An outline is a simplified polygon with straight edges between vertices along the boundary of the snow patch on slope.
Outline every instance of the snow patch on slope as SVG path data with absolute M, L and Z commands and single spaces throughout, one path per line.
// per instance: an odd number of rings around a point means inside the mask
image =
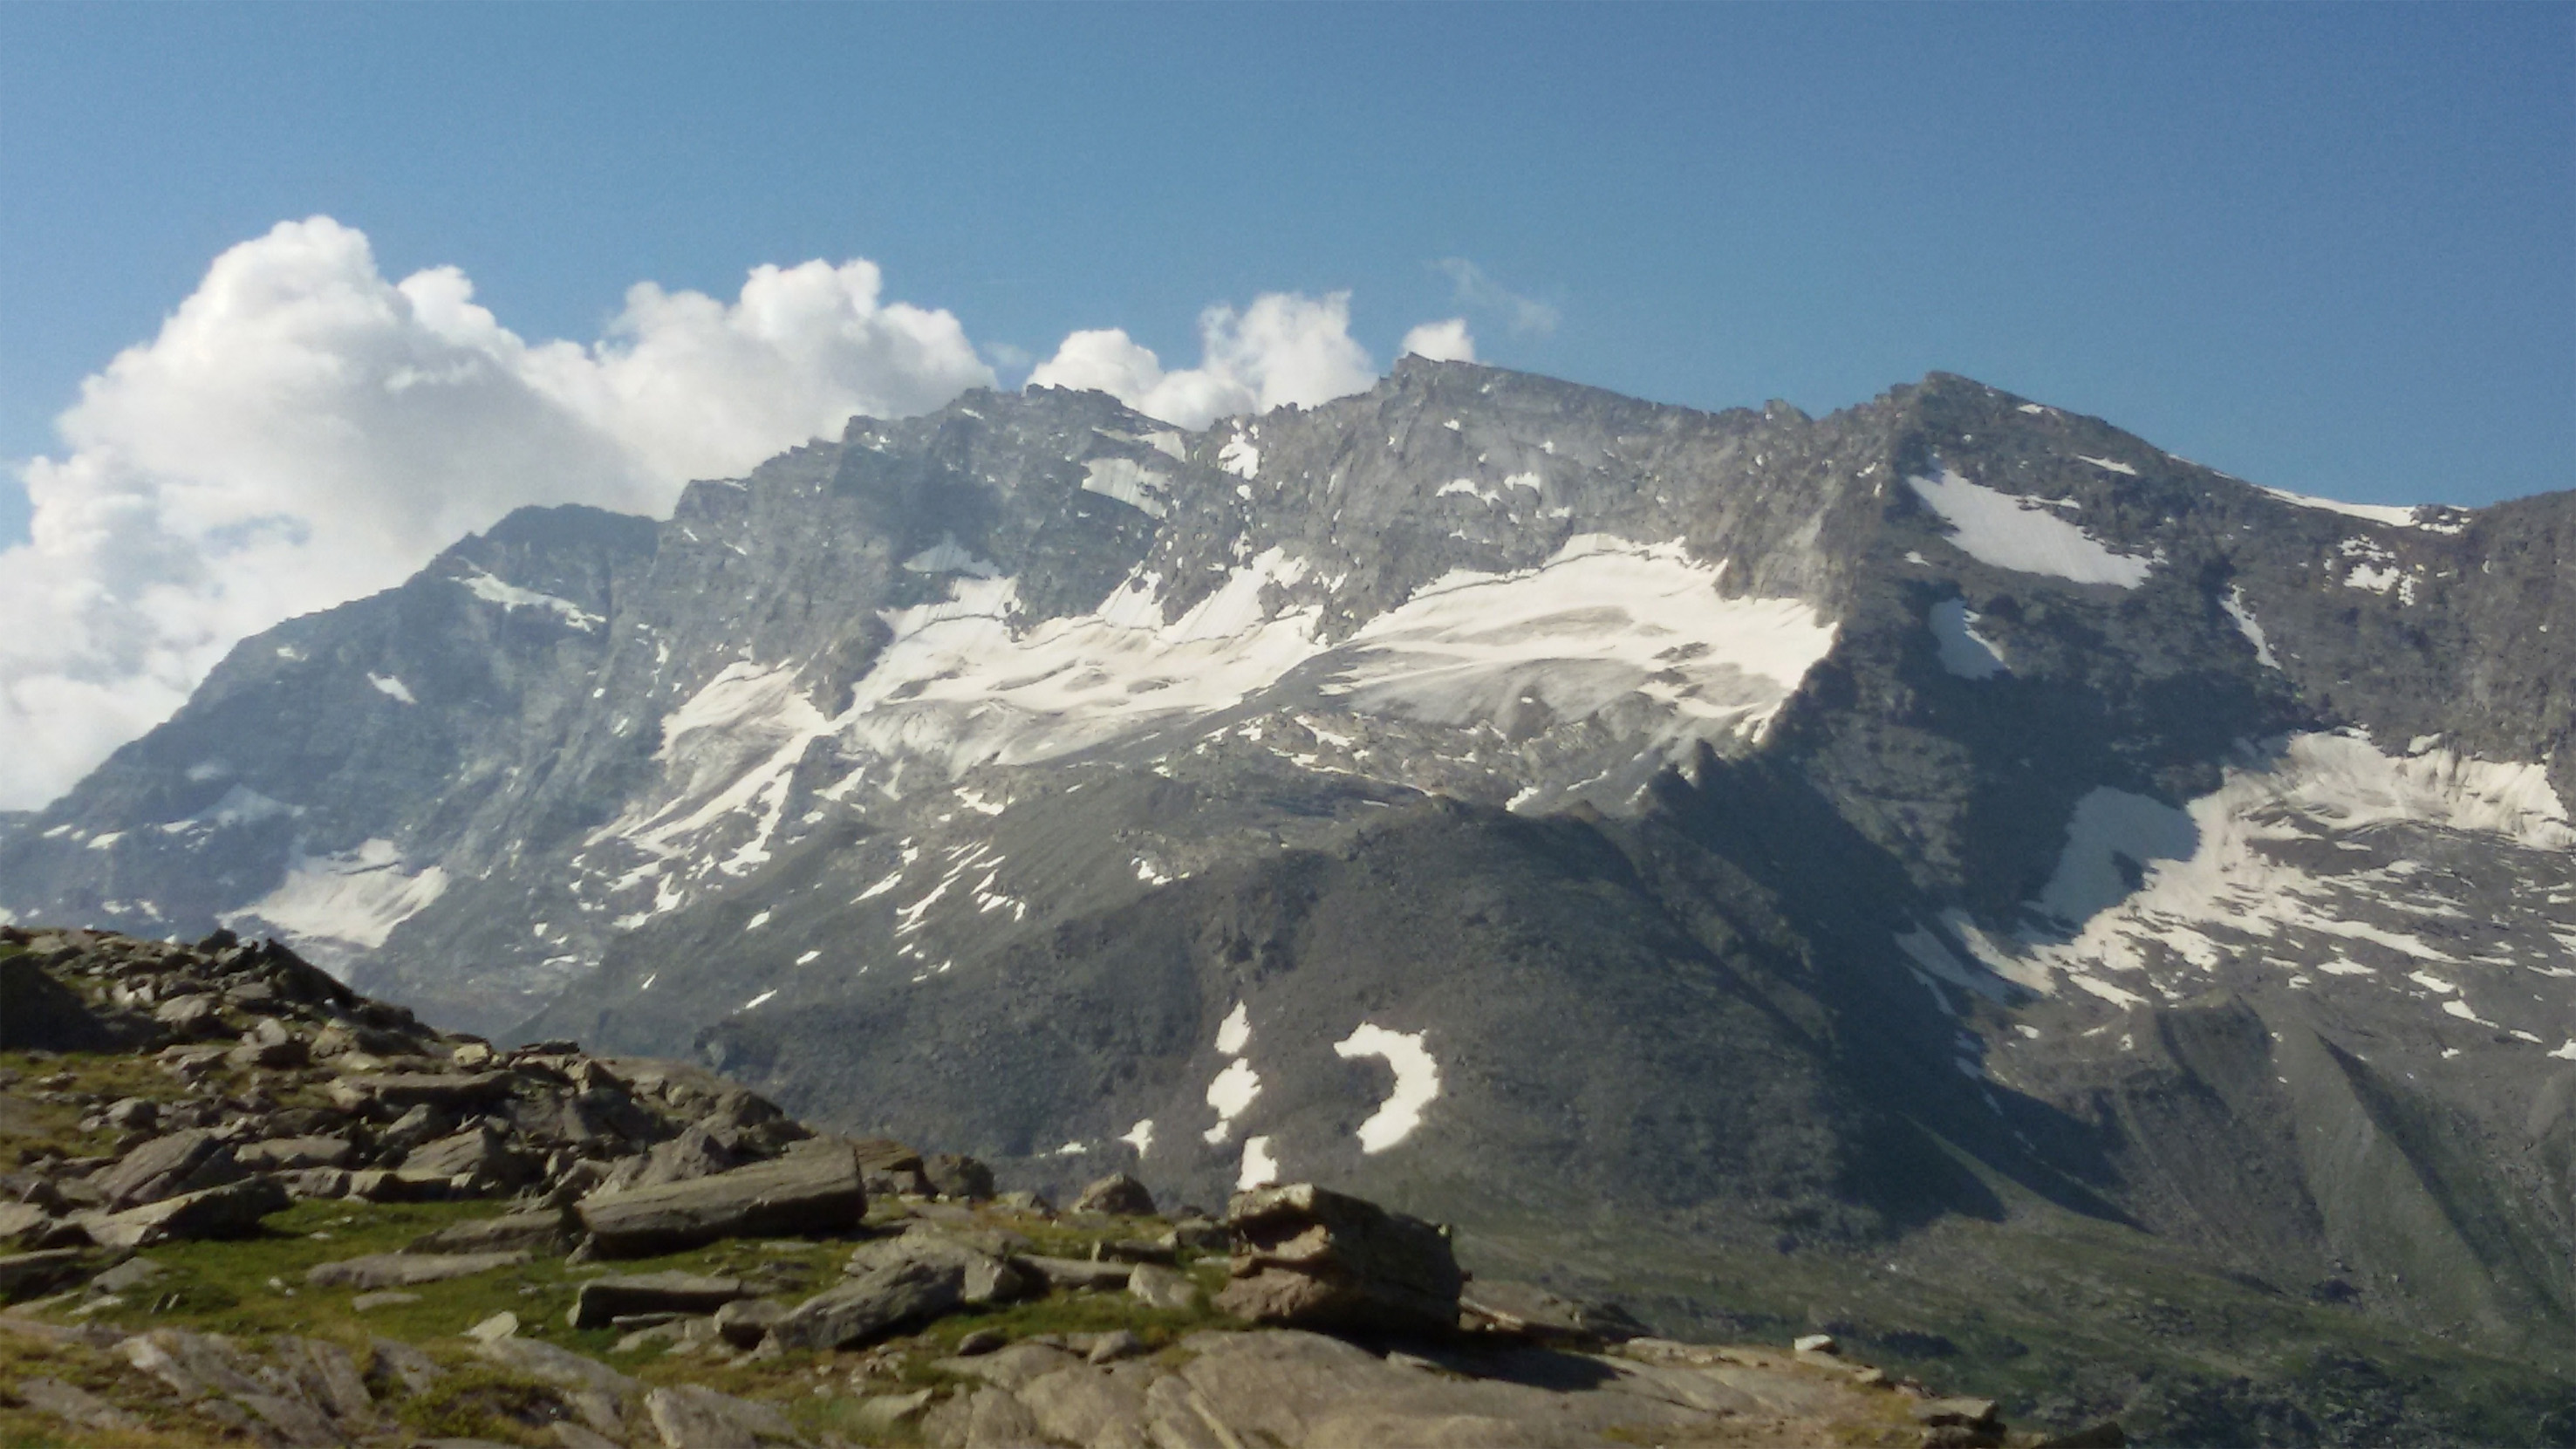
M 926 756 L 941 762 L 952 776 L 986 763 L 1019 764 L 1054 758 L 1169 719 L 1223 709 L 1271 683 L 1316 652 L 1317 611 L 1310 606 L 1265 616 L 1264 591 L 1301 580 L 1307 567 L 1274 547 L 1235 570 L 1226 583 L 1176 620 L 1165 620 L 1156 576 L 1139 574 L 1090 613 L 1047 621 L 1022 634 L 1011 625 L 1017 596 L 1015 579 L 954 581 L 949 600 L 883 614 L 892 634 L 876 665 L 857 685 L 850 710 L 833 723 L 844 746 L 887 756 Z
M 2429 522 L 2418 519 L 2420 514 L 2431 512 L 2430 507 L 2358 504 L 2300 494 L 2285 490 L 2257 485 L 2265 494 L 2303 508 L 2325 511 L 2388 525 L 2408 527 L 2426 527 L 2438 532 L 2457 532 L 2457 525 L 2447 525 L 2437 518 Z
M 1972 557 L 1994 567 L 2128 589 L 2140 586 L 2161 557 L 2118 554 L 2079 526 L 2049 511 L 2046 503 L 1982 486 L 1946 468 L 1938 478 L 1911 477 L 1906 481 L 1916 494 L 1954 529 L 1950 542 Z
M 2243 635 L 2256 649 L 2258 664 L 2277 670 L 2280 666 L 2268 645 L 2265 634 L 2245 600 L 2241 586 L 2232 586 L 2220 604 Z
M 572 627 L 585 632 L 595 631 L 603 621 L 600 616 L 584 610 L 569 600 L 508 583 L 479 568 L 453 580 L 480 599 L 500 605 L 505 611 L 530 606 L 558 614 Z
M 674 854 L 693 838 L 740 812 L 757 812 L 753 835 L 717 866 L 729 875 L 739 875 L 765 862 L 784 813 L 793 770 L 813 740 L 828 731 L 831 722 L 803 695 L 790 666 L 738 661 L 729 665 L 663 721 L 661 745 L 654 758 L 663 767 L 666 791 L 659 806 L 644 806 L 591 837 L 592 845 L 613 837 L 658 857 Z M 666 891 L 657 900 L 656 911 L 677 906 L 680 898 Z
M 1081 490 L 1108 497 L 1136 508 L 1157 519 L 1167 516 L 1168 504 L 1160 495 L 1166 484 L 1162 474 L 1131 459 L 1115 456 L 1089 459 L 1084 464 L 1086 474 Z
M 1345 1059 L 1373 1056 L 1384 1060 L 1395 1073 L 1394 1087 L 1375 1112 L 1356 1129 L 1364 1154 L 1374 1154 L 1399 1144 L 1419 1126 L 1423 1109 L 1440 1094 L 1437 1063 L 1424 1046 L 1424 1032 L 1400 1033 L 1365 1022 L 1333 1047 L 1336 1054 Z
M 321 856 L 293 855 L 283 883 L 261 898 L 221 918 L 226 925 L 257 920 L 279 928 L 302 942 L 310 941 L 371 950 L 381 947 L 397 925 L 429 906 L 443 894 L 449 882 L 443 868 L 434 864 L 416 872 L 406 871 L 399 851 L 390 839 L 369 839 L 351 852 Z
M 1981 616 L 1967 608 L 1964 600 L 1952 599 L 1936 603 L 1929 612 L 1928 624 L 1934 636 L 1940 661 L 1946 671 L 1961 678 L 1986 679 L 2009 671 L 1998 648 L 1975 630 Z
M 1506 575 L 1458 570 L 1420 589 L 1400 607 L 1371 620 L 1334 651 L 1332 693 L 1348 708 L 1453 726 L 1492 721 L 1505 727 L 1535 705 L 1560 719 L 1591 719 L 1637 703 L 1647 706 L 1645 753 L 1678 761 L 1699 743 L 1755 734 L 1833 643 L 1837 629 L 1802 600 L 1722 597 L 1716 590 L 1725 566 L 1695 562 L 1679 542 L 1642 545 L 1602 534 L 1572 538 L 1544 565 Z
M 2229 768 L 2221 788 L 2180 808 L 2105 787 L 2079 800 L 2056 870 L 2032 907 L 2045 919 L 2008 938 L 1962 931 L 1972 950 L 1993 968 L 2026 977 L 2062 970 L 2077 985 L 2101 994 L 2098 970 L 2141 972 L 2172 961 L 2206 972 L 2242 949 L 2286 959 L 2296 951 L 2334 956 L 2329 974 L 2367 974 L 2342 953 L 2375 949 L 2417 963 L 2455 960 L 2442 943 L 2456 933 L 2370 922 L 2353 913 L 2357 901 L 2391 917 L 2457 917 L 2456 905 L 2405 890 L 2405 865 L 2360 876 L 2338 876 L 2318 861 L 2317 844 L 2360 840 L 2376 828 L 2403 825 L 2492 834 L 2537 851 L 2576 849 L 2576 831 L 2540 764 L 2484 761 L 2440 749 L 2393 757 L 2354 733 L 2298 734 Z

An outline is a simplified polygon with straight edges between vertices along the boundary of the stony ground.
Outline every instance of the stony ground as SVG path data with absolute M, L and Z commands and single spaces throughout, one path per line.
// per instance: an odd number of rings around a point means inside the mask
M 1188 1208 L 1161 1213 L 1142 1183 L 1108 1177 L 1065 1209 L 995 1187 L 982 1165 L 885 1141 L 819 1136 L 743 1089 L 675 1063 L 591 1057 L 565 1042 L 500 1052 L 355 995 L 285 950 L 218 937 L 191 948 L 104 934 L 0 931 L 0 1333 L 0 1445 L 446 1444 L 734 1446 L 863 1444 L 1141 1446 L 1724 1444 L 2030 1445 L 1981 1400 L 1943 1399 L 1808 1340 L 1790 1349 L 1685 1345 L 1647 1337 L 1621 1313 L 1509 1283 L 1463 1282 L 1443 1230 L 1307 1185 L 1237 1195 L 1222 1219 Z

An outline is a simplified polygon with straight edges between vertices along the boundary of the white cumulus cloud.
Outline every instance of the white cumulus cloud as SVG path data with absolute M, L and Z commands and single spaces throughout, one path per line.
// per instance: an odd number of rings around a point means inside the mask
M 0 553 L 0 809 L 41 805 L 113 750 L 167 716 L 233 643 L 276 622 L 396 584 L 448 544 L 522 504 L 578 502 L 658 516 L 689 477 L 735 475 L 783 448 L 839 429 L 854 411 L 895 417 L 931 409 L 992 376 L 951 314 L 880 300 L 881 273 L 868 261 L 754 269 L 734 302 L 640 283 L 599 343 L 525 342 L 473 301 L 471 282 L 452 267 L 387 281 L 361 232 L 317 216 L 227 250 L 151 341 L 120 353 L 58 421 L 63 454 L 34 460 L 22 473 L 33 507 L 30 540 Z
M 1475 344 L 1467 323 L 1463 317 L 1419 324 L 1406 333 L 1398 348 L 1398 355 L 1416 355 L 1434 361 L 1475 362 Z
M 1200 314 L 1201 364 L 1194 368 L 1166 372 L 1155 352 L 1133 341 L 1123 329 L 1080 331 L 1069 335 L 1054 355 L 1031 371 L 1029 385 L 1089 388 L 1107 392 L 1147 415 L 1195 430 L 1222 416 L 1263 410 L 1291 403 L 1308 406 L 1369 389 L 1379 376 L 1367 350 L 1349 335 L 1349 292 L 1337 292 L 1318 298 L 1286 293 L 1263 294 L 1241 312 L 1222 304 Z

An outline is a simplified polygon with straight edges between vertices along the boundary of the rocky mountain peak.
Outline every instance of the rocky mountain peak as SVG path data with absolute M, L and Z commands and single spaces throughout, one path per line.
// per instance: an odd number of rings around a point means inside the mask
M 1180 430 L 1091 392 L 970 393 L 933 415 L 852 423 L 737 480 L 693 483 L 668 522 L 519 514 L 397 589 L 248 640 L 183 713 L 0 842 L 0 905 L 26 918 L 94 920 L 154 934 L 257 928 L 442 1022 L 705 1061 L 840 1129 L 944 1141 L 1042 1184 L 1131 1170 L 1207 1198 L 1274 1171 L 1346 1182 L 1417 1213 L 1498 1227 L 1615 1209 L 1734 1263 L 1913 1262 L 1947 1282 L 2115 1223 L 2116 1255 L 2169 1253 L 2297 1295 L 2331 1279 L 2394 1332 L 2566 1316 L 2560 1117 L 2541 1102 L 2576 1056 L 2571 799 L 2568 529 L 2576 494 L 2469 510 L 2348 505 L 2278 493 L 2172 456 L 2108 424 L 1944 373 L 1819 419 L 1782 405 L 1702 414 L 1494 368 L 1408 359 L 1368 394 Z M 1959 1223 L 2018 1225 L 1960 1247 Z

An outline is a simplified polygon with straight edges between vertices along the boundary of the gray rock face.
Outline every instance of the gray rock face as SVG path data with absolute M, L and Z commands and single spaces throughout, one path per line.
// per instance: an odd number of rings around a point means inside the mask
M 1926 1226 L 1997 1219 L 1999 1181 L 2048 1203 L 2038 1222 L 2131 1223 L 2128 1252 L 2299 1296 L 2338 1283 L 2378 1322 L 2528 1351 L 2529 1325 L 2573 1323 L 2576 835 L 2576 493 L 2465 510 L 2358 510 L 2285 497 L 2176 458 L 2107 424 L 1941 374 L 1822 419 L 1782 406 L 1702 415 L 1489 368 L 1409 361 L 1368 395 L 1182 432 L 1085 393 L 973 394 L 929 418 L 874 420 L 687 495 L 666 523 L 533 509 L 458 545 L 404 587 L 247 640 L 178 715 L 0 842 L 0 908 L 164 931 L 264 925 L 445 1023 L 709 1061 L 831 1129 L 943 1145 L 1058 1198 L 1113 1170 L 1202 1204 L 1266 1178 L 1317 1178 L 1520 1245 L 1517 1274 L 1567 1215 L 1611 1211 L 1714 1254 L 1895 1260 L 1977 1295 L 2018 1259 L 2008 1234 L 1974 1264 Z M 1675 1283 L 1676 1313 L 1715 1302 L 1653 1260 L 1596 1269 Z M 919 1164 L 870 1170 L 905 1191 L 930 1185 Z
M 710 1176 L 647 1187 L 593 1193 L 576 1204 L 581 1224 L 603 1256 L 621 1257 L 673 1251 L 730 1236 L 788 1236 L 845 1231 L 859 1225 L 867 1205 L 854 1156 L 843 1150 L 806 1151 Z

